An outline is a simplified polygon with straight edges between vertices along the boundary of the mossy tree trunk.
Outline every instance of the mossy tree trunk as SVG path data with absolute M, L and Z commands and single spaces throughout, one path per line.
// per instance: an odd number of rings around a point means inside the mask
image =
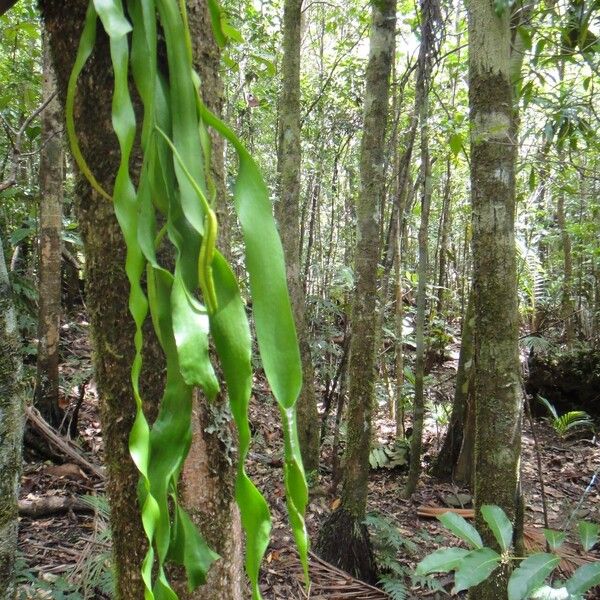
M 128 311 L 129 286 L 124 272 L 125 247 L 111 204 L 92 191 L 85 181 L 79 179 L 76 190 L 76 210 L 81 229 L 86 261 L 86 302 L 90 315 L 94 356 L 95 375 L 100 401 L 107 467 L 107 491 L 110 503 L 114 561 L 117 568 L 117 597 L 122 600 L 139 600 L 144 594 L 139 568 L 147 548 L 139 514 L 137 495 L 138 473 L 129 455 L 128 439 L 135 412 L 135 406 L 130 387 L 130 366 L 134 351 L 133 342 L 134 326 Z M 208 577 L 216 595 L 206 596 L 208 587 L 193 597 L 235 600 L 241 597 L 241 535 L 233 503 L 232 466 L 224 457 L 225 431 L 229 431 L 230 423 L 220 403 L 215 405 L 215 415 L 207 413 L 203 400 L 198 399 L 194 413 L 195 447 L 186 468 L 183 485 L 184 500 L 198 523 L 206 527 L 206 536 L 223 557 Z M 111 123 L 112 70 L 107 37 L 99 31 L 96 48 L 79 81 L 75 113 L 76 124 L 82 151 L 97 179 L 109 191 L 118 166 L 119 154 Z M 88 0 L 40 0 L 46 29 L 49 35 L 60 95 L 63 102 L 68 78 L 76 52 Z M 219 54 L 211 46 L 205 3 L 189 0 L 190 20 L 198 64 L 209 64 L 202 78 L 207 96 L 219 90 L 215 72 Z M 146 329 L 142 394 L 149 420 L 153 420 L 163 387 L 164 360 L 148 321 Z M 213 171 L 222 201 L 224 193 L 222 174 L 222 147 L 216 146 Z M 217 419 L 220 428 L 209 436 L 206 432 Z M 218 110 L 220 96 L 209 106 Z M 203 490 L 199 497 L 189 490 Z M 139 155 L 131 164 L 140 165 Z M 203 499 L 208 501 L 201 509 L 199 504 Z
M 276 205 L 276 214 L 285 255 L 288 282 L 301 355 L 303 375 L 303 387 L 297 404 L 299 437 L 305 469 L 309 472 L 318 469 L 319 461 L 320 429 L 317 425 L 318 415 L 314 383 L 314 371 L 310 352 L 305 312 L 305 297 L 301 274 L 300 255 L 300 170 L 301 166 L 300 105 L 300 81 L 302 0 L 284 0 L 284 13 L 282 81 L 279 103 L 279 134 L 278 153 L 279 201 Z
M 357 240 L 355 252 L 355 296 L 351 323 L 352 331 L 349 365 L 349 396 L 347 444 L 341 505 L 324 524 L 317 547 L 323 558 L 358 577 L 371 582 L 374 578 L 373 554 L 364 521 L 367 499 L 372 411 L 374 400 L 375 366 L 375 350 L 377 338 L 378 311 L 372 300 L 377 297 L 377 266 L 380 254 L 380 215 L 381 198 L 384 192 L 384 143 L 388 113 L 389 83 L 395 43 L 396 0 L 380 0 L 372 3 L 372 23 L 369 60 L 366 73 L 365 108 L 360 163 L 361 190 L 357 202 Z
M 439 12 L 439 7 L 434 0 L 421 0 L 421 38 L 418 62 L 415 107 L 419 109 L 420 147 L 421 218 L 418 234 L 418 278 L 417 305 L 415 329 L 416 347 L 415 370 L 415 396 L 413 406 L 413 416 L 409 472 L 403 496 L 408 497 L 414 493 L 421 473 L 422 440 L 425 408 L 424 387 L 425 363 L 425 324 L 427 297 L 427 285 L 429 264 L 428 247 L 428 233 L 432 188 L 431 160 L 429 153 L 429 93 L 432 62 L 436 52 L 435 33 L 435 25 Z
M 140 572 L 140 566 L 146 550 L 146 542 L 139 515 L 137 500 L 138 473 L 129 455 L 128 438 L 135 413 L 135 406 L 130 387 L 130 362 L 134 352 L 133 340 L 134 328 L 128 309 L 129 286 L 124 271 L 125 247 L 112 205 L 93 191 L 81 177 L 76 184 L 76 212 L 84 245 L 86 288 L 86 303 L 89 313 L 93 346 L 94 369 L 100 403 L 107 472 L 107 492 L 110 504 L 113 553 L 116 570 L 117 597 L 124 600 L 138 600 L 144 595 Z M 99 182 L 110 191 L 120 158 L 111 123 L 112 70 L 107 38 L 99 32 L 96 48 L 79 82 L 75 112 L 76 124 L 82 150 Z M 49 36 L 57 79 L 63 105 L 67 82 L 76 52 L 87 5 L 87 0 L 42 0 L 41 4 L 46 30 Z M 163 387 L 162 360 L 157 343 L 150 335 L 146 335 L 147 342 L 144 373 L 142 379 L 147 407 L 154 413 Z
M 521 388 L 518 352 L 518 321 L 516 257 L 514 234 L 516 140 L 511 77 L 511 35 L 508 9 L 500 18 L 495 12 L 493 3 L 486 0 L 471 0 L 468 6 L 469 34 L 469 92 L 471 131 L 471 191 L 472 201 L 475 316 L 475 337 L 474 384 L 476 415 L 475 484 L 475 503 L 478 525 L 488 544 L 497 545 L 481 518 L 479 510 L 484 503 L 499 505 L 514 523 L 517 516 L 521 438 Z M 474 589 L 471 597 L 481 600 L 506 598 L 507 570 Z
M 24 417 L 25 397 L 21 377 L 20 335 L 18 331 L 16 314 L 12 301 L 12 294 L 3 249 L 3 243 L 0 235 L 0 598 L 9 600 L 16 597 L 15 562 L 17 547 L 18 514 L 17 503 L 22 460 L 21 455 Z
M 55 427 L 61 425 L 62 411 L 59 406 L 59 351 L 61 304 L 61 243 L 64 157 L 60 103 L 59 98 L 55 97 L 41 114 L 42 141 L 39 170 L 40 192 L 39 224 L 38 283 L 39 296 L 37 374 L 35 404 L 45 419 Z M 47 37 L 45 35 L 43 46 L 43 95 L 45 101 L 56 93 L 56 85 Z
M 182 589 L 181 597 L 196 600 L 240 600 L 244 599 L 245 581 L 243 566 L 243 540 L 239 513 L 235 499 L 234 481 L 236 472 L 235 431 L 225 394 L 221 394 L 210 404 L 200 392 L 194 399 L 193 412 L 193 442 L 182 473 L 181 488 L 184 505 L 209 544 L 222 557 L 210 568 L 206 583 L 191 594 Z M 223 107 L 223 86 L 219 76 L 220 52 L 213 36 L 207 2 L 203 0 L 188 0 L 188 15 L 192 36 L 195 66 L 201 78 L 203 100 L 214 113 L 220 115 Z M 217 191 L 217 212 L 220 228 L 219 246 L 226 256 L 230 254 L 229 234 L 230 230 L 224 167 L 223 138 L 212 134 L 212 175 Z
M 468 400 L 472 381 L 473 345 L 474 306 L 473 294 L 470 294 L 463 320 L 460 350 L 453 406 L 450 420 L 442 447 L 432 467 L 432 474 L 441 479 L 448 480 L 456 477 L 456 467 L 463 447 L 463 443 L 468 437 L 464 435 L 469 425 L 467 417 L 468 413 Z M 466 444 L 464 450 L 472 460 L 472 453 Z M 471 435 L 467 439 L 471 439 Z

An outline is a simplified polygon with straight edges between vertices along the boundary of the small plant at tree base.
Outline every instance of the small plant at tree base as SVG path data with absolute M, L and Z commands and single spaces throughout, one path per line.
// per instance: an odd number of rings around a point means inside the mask
M 418 577 L 406 566 L 400 563 L 397 558 L 398 554 L 413 556 L 417 550 L 417 544 L 402 534 L 392 520 L 380 514 L 372 512 L 367 515 L 365 522 L 369 529 L 379 572 L 379 583 L 382 589 L 394 600 L 403 600 L 409 596 L 408 581 L 413 586 L 418 586 L 437 591 L 443 590 L 442 586 L 435 579 Z
M 545 398 L 538 395 L 537 398 L 546 408 L 550 415 L 550 423 L 557 434 L 562 438 L 566 437 L 574 428 L 584 428 L 591 429 L 593 425 L 589 414 L 584 411 L 578 410 L 574 411 L 570 411 L 559 416 L 555 407 Z
M 547 600 L 581 600 L 587 591 L 600 584 L 600 562 L 589 563 L 579 567 L 567 581 L 563 582 L 560 587 L 553 587 L 545 582 L 560 562 L 560 557 L 552 553 L 538 552 L 524 558 L 511 555 L 513 526 L 501 507 L 485 504 L 481 509 L 481 514 L 499 545 L 501 552 L 485 547 L 477 529 L 460 516 L 450 511 L 437 517 L 450 531 L 466 543 L 470 548 L 442 548 L 427 556 L 417 565 L 416 575 L 426 575 L 437 572 L 445 573 L 455 571 L 454 594 L 478 585 L 490 577 L 500 565 L 513 561 L 522 561 L 512 573 L 508 583 L 508 600 L 524 600 L 528 599 Z M 595 545 L 600 529 L 595 523 L 579 522 L 579 533 L 583 548 L 586 552 Z M 564 541 L 565 533 L 546 529 L 544 534 L 550 548 L 555 551 Z

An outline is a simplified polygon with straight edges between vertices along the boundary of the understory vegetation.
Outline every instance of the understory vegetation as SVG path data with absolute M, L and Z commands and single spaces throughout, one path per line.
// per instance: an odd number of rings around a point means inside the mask
M 600 5 L 599 0 L 419 0 L 331 0 L 0 0 L 0 599 L 201 600 L 470 597 L 474 600 L 577 600 L 600 597 L 599 511 L 600 429 Z

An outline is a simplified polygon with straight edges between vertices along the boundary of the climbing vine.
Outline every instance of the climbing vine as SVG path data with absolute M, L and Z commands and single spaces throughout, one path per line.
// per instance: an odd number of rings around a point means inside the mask
M 204 582 L 209 565 L 217 558 L 178 502 L 176 485 L 191 442 L 191 412 L 193 389 L 199 387 L 211 402 L 220 390 L 208 349 L 211 340 L 219 360 L 239 438 L 239 459 L 235 491 L 246 536 L 246 566 L 254 599 L 260 598 L 257 574 L 269 540 L 271 524 L 267 503 L 243 468 L 250 444 L 248 410 L 252 381 L 250 328 L 236 278 L 229 264 L 215 246 L 217 233 L 215 184 L 210 180 L 210 140 L 206 127 L 212 127 L 234 147 L 240 160 L 233 201 L 243 234 L 257 340 L 265 374 L 281 410 L 285 450 L 284 475 L 290 524 L 306 571 L 307 539 L 304 521 L 307 491 L 296 430 L 295 403 L 301 387 L 301 366 L 286 283 L 283 253 L 273 218 L 267 189 L 255 162 L 231 130 L 204 106 L 200 91 L 201 82 L 192 65 L 192 50 L 184 0 L 125 0 L 91 0 L 68 87 L 66 109 L 68 136 L 77 165 L 97 193 L 112 202 L 127 246 L 126 271 L 130 286 L 129 307 L 136 326 L 131 382 L 137 409 L 130 437 L 130 453 L 140 473 L 139 499 L 144 530 L 149 543 L 142 570 L 146 599 L 174 600 L 178 597 L 168 582 L 164 565 L 170 561 L 184 566 L 191 590 Z M 78 146 L 74 117 L 77 81 L 95 45 L 98 19 L 109 37 L 114 75 L 112 122 L 120 147 L 121 159 L 111 195 L 97 182 Z M 143 325 L 149 315 L 166 359 L 166 380 L 158 416 L 151 427 L 144 413 L 139 383 L 142 365 Z M 130 94 L 132 80 L 143 105 L 141 129 L 142 168 L 136 186 L 130 176 L 130 161 L 138 127 Z M 230 30 L 215 0 L 208 0 L 216 40 L 223 45 Z M 175 261 L 172 269 L 160 263 L 158 250 L 166 243 L 174 248 Z M 167 65 L 160 64 L 157 52 L 157 30 L 164 36 Z

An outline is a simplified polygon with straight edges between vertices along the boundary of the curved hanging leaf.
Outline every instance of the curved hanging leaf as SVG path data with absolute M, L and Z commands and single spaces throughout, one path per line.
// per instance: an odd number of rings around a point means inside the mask
M 146 600 L 176 600 L 177 596 L 166 579 L 165 564 L 168 559 L 186 567 L 190 590 L 203 583 L 210 565 L 216 558 L 177 501 L 177 481 L 191 442 L 191 411 L 193 388 L 199 386 L 210 400 L 220 389 L 209 355 L 209 333 L 213 338 L 226 382 L 233 416 L 239 433 L 240 458 L 235 490 L 247 539 L 246 566 L 255 600 L 261 597 L 258 585 L 259 568 L 268 544 L 271 525 L 267 503 L 244 471 L 250 440 L 248 409 L 252 385 L 250 329 L 234 273 L 214 247 L 218 228 L 213 207 L 215 188 L 210 178 L 210 141 L 205 127 L 210 125 L 234 145 L 241 163 L 234 198 L 244 237 L 258 342 L 265 373 L 280 406 L 284 433 L 284 472 L 290 521 L 307 574 L 307 542 L 304 514 L 308 496 L 296 430 L 295 403 L 301 387 L 301 365 L 286 283 L 283 253 L 272 214 L 268 192 L 258 168 L 237 137 L 201 104 L 198 77 L 192 70 L 191 46 L 184 0 L 127 0 L 128 18 L 124 14 L 122 0 L 91 0 L 67 95 L 67 129 L 76 162 L 95 190 L 109 201 L 113 199 L 96 180 L 80 150 L 75 132 L 74 109 L 77 80 L 94 47 L 98 16 L 109 37 L 115 82 L 111 118 L 122 155 L 113 190 L 115 212 L 127 246 L 126 272 L 130 285 L 129 306 L 136 328 L 131 378 L 137 413 L 130 437 L 130 453 L 141 475 L 140 500 L 143 526 L 150 545 L 142 566 Z M 166 360 L 165 387 L 157 418 L 151 429 L 143 413 L 139 387 L 143 346 L 142 327 L 149 313 Z M 141 130 L 142 165 L 137 191 L 128 172 L 137 126 L 129 89 L 129 67 L 144 109 Z M 215 0 L 208 2 L 219 43 L 232 35 Z M 162 76 L 157 67 L 157 31 L 160 27 L 165 36 L 168 76 Z M 159 262 L 157 249 L 167 242 L 175 249 L 175 263 L 168 268 Z

